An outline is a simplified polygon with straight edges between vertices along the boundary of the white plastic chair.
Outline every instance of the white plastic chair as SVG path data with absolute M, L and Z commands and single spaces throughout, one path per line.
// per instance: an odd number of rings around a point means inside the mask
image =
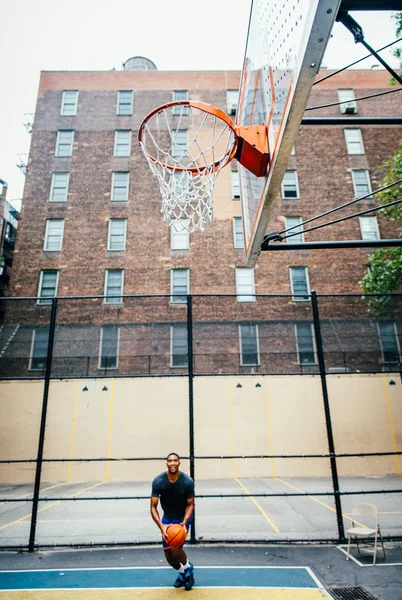
M 346 530 L 346 533 L 348 537 L 348 544 L 346 560 L 349 560 L 351 538 L 353 535 L 356 539 L 357 549 L 360 557 L 359 538 L 365 538 L 374 537 L 374 548 L 373 565 L 376 565 L 376 554 L 378 537 L 380 538 L 385 559 L 386 557 L 384 545 L 380 530 L 377 507 L 373 504 L 365 503 L 360 503 L 353 506 L 351 517 L 352 523 L 352 527 Z M 370 519 L 370 526 L 366 526 L 358 517 L 365 517 Z

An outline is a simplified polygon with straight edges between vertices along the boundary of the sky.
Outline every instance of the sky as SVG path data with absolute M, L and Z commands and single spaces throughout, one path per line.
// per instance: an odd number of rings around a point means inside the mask
M 2 23 L 0 38 L 0 68 L 1 78 L 0 111 L 0 178 L 8 182 L 7 198 L 12 201 L 21 198 L 23 193 L 24 176 L 16 166 L 20 159 L 27 163 L 30 138 L 23 124 L 33 119 L 40 74 L 41 70 L 100 70 L 121 69 L 123 62 L 132 56 L 144 56 L 152 60 L 159 70 L 241 70 L 245 50 L 251 0 L 172 0 L 70 0 L 66 2 L 55 0 L 0 0 Z M 328 68 L 340 68 L 367 54 L 361 44 L 355 44 L 352 35 L 343 25 L 336 23 L 322 65 Z M 395 29 L 390 12 L 359 12 L 351 14 L 363 27 L 366 41 L 376 49 L 396 40 Z M 390 65 L 396 67 L 398 63 L 389 50 L 381 54 Z M 359 64 L 356 68 L 371 68 L 377 61 L 372 57 Z

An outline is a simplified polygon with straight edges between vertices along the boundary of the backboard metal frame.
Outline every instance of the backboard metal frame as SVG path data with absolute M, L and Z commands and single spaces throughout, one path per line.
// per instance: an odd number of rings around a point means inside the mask
M 266 125 L 268 129 L 269 165 L 265 178 L 255 176 L 239 164 L 246 263 L 249 268 L 254 266 L 260 253 L 262 243 L 274 205 L 280 191 L 282 182 L 312 88 L 342 0 L 291 0 L 276 2 L 269 0 L 253 0 L 244 64 L 241 79 L 236 126 Z

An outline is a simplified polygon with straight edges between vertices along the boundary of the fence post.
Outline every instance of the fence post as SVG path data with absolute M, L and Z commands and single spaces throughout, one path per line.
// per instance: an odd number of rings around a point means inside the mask
M 42 409 L 40 427 L 38 449 L 37 455 L 33 497 L 31 521 L 28 551 L 34 552 L 38 508 L 42 466 L 46 424 L 48 399 L 52 364 L 56 319 L 57 307 L 57 298 L 53 298 L 49 326 L 49 334 L 46 361 Z
M 327 386 L 326 377 L 326 373 L 322 340 L 320 323 L 317 296 L 316 292 L 312 290 L 311 297 L 314 322 L 314 327 L 321 382 L 327 433 L 333 487 L 339 539 L 341 543 L 345 539 L 344 527 L 343 523 L 337 467 L 330 410 Z
M 194 377 L 193 358 L 193 326 L 192 303 L 192 296 L 187 294 L 187 323 L 188 345 L 188 373 L 189 395 L 189 445 L 190 467 L 190 475 L 193 480 L 195 480 L 194 450 L 194 405 L 193 382 Z M 194 510 L 194 514 L 190 532 L 190 539 L 191 543 L 195 543 L 196 539 L 195 524 L 195 508 Z

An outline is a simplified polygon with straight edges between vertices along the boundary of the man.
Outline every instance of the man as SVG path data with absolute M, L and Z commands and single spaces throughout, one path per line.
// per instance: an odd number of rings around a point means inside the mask
M 159 528 L 162 534 L 166 560 L 171 566 L 179 572 L 173 587 L 178 588 L 184 587 L 186 591 L 191 589 L 194 584 L 194 568 L 192 563 L 188 562 L 186 554 L 182 547 L 175 548 L 169 546 L 166 533 L 169 525 L 173 523 L 179 523 L 185 526 L 188 532 L 192 520 L 194 509 L 194 483 L 191 477 L 180 471 L 180 456 L 176 453 L 170 453 L 166 458 L 167 471 L 160 474 L 152 481 L 152 490 L 150 502 L 151 517 Z M 158 502 L 160 498 L 163 514 L 162 521 L 158 511 Z

